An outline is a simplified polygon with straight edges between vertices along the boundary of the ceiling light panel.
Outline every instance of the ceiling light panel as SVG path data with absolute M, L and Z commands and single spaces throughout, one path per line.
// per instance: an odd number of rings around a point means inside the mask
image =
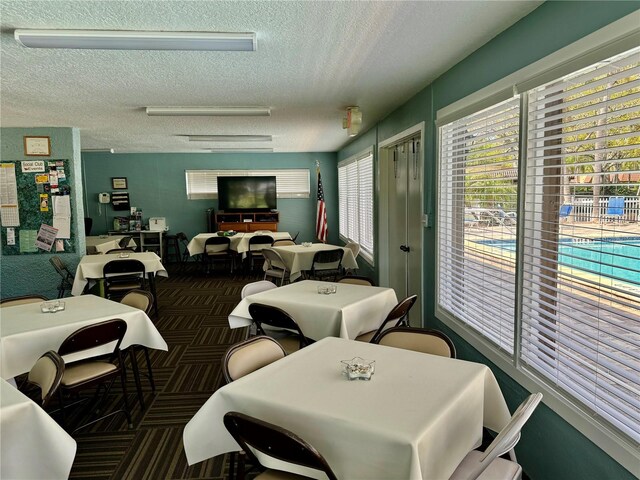
M 242 33 L 192 32 L 118 31 L 96 30 L 33 30 L 17 29 L 14 33 L 15 40 L 26 47 L 35 48 L 101 49 L 112 50 L 184 50 L 207 51 L 255 51 L 257 47 L 256 34 L 252 32 Z
M 272 135 L 188 135 L 188 141 L 226 142 L 268 142 L 272 141 Z
M 270 107 L 213 107 L 196 106 L 192 107 L 146 107 L 146 113 L 150 116 L 270 116 L 271 112 Z

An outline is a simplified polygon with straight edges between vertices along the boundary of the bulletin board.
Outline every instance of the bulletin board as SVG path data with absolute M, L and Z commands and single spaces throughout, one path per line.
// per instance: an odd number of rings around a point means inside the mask
M 71 227 L 73 214 L 71 198 L 72 173 L 68 159 L 49 159 L 45 160 L 0 161 L 0 198 L 2 242 L 2 255 L 11 255 L 70 253 L 75 252 L 76 237 Z M 19 225 L 11 225 L 16 223 L 16 215 L 19 220 Z M 59 228 L 56 233 L 51 227 Z

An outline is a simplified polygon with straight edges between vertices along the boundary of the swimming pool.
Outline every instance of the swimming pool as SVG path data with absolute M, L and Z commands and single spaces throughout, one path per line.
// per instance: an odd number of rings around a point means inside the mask
M 599 275 L 640 285 L 640 237 L 608 237 L 610 238 L 586 239 L 561 239 L 559 249 L 559 263 L 567 267 L 575 268 L 592 274 Z M 482 240 L 475 242 L 485 245 L 515 252 L 516 247 L 515 240 Z

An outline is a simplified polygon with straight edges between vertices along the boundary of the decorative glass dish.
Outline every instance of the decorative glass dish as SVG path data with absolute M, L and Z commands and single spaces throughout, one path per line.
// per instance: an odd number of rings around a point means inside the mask
M 333 294 L 337 292 L 337 286 L 334 284 L 328 284 L 324 285 L 319 285 L 317 288 L 317 293 L 319 294 L 323 294 L 327 295 L 329 294 Z
M 65 310 L 65 302 L 58 300 L 53 301 L 46 301 L 41 304 L 41 311 L 44 313 L 54 313 Z
M 375 360 L 366 360 L 360 357 L 356 357 L 350 360 L 342 360 L 341 363 L 343 367 L 343 372 L 349 380 L 370 380 L 375 371 Z
M 300 244 L 304 247 L 310 247 L 312 246 L 312 242 L 303 242 Z

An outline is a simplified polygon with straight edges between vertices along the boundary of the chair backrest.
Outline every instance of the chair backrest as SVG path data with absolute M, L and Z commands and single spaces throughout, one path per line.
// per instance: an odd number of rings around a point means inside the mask
M 295 243 L 298 237 L 300 232 L 299 231 L 292 237 L 292 241 Z
M 112 319 L 80 328 L 66 338 L 62 343 L 58 350 L 58 354 L 62 356 L 95 348 L 108 344 L 115 341 L 116 343 L 113 350 L 114 353 L 119 352 L 121 343 L 127 329 L 127 323 L 121 319 Z
M 389 313 L 372 338 L 370 343 L 376 343 L 377 337 L 386 329 L 390 326 L 399 326 L 405 319 L 409 311 L 415 303 L 417 299 L 417 295 L 412 295 L 401 300 Z
M 341 262 L 345 251 L 341 248 L 330 250 L 323 250 L 317 251 L 314 255 L 312 266 L 312 272 L 316 270 L 329 269 L 340 269 Z
M 241 298 L 245 299 L 244 298 L 251 295 L 275 288 L 278 286 L 269 281 L 265 280 L 260 281 L 252 282 L 244 286 L 241 292 Z
M 298 334 L 300 344 L 300 348 L 311 344 L 313 341 L 305 337 L 297 322 L 286 312 L 278 307 L 257 303 L 253 303 L 249 305 L 249 313 L 256 325 L 259 332 L 264 336 L 264 331 L 262 327 L 263 323 L 277 328 L 291 330 Z
M 249 238 L 249 252 L 255 252 L 260 251 L 264 248 L 271 247 L 274 241 L 272 236 L 266 235 L 255 235 Z
M 224 415 L 224 424 L 227 429 L 254 464 L 260 464 L 252 450 L 252 448 L 266 455 L 279 460 L 324 472 L 329 480 L 337 480 L 336 476 L 325 459 L 315 448 L 293 433 L 283 428 L 237 412 L 229 412 Z
M 573 207 L 572 205 L 563 204 L 560 208 L 559 216 L 560 218 L 564 218 L 568 217 L 571 214 Z
M 368 286 L 375 286 L 375 282 L 369 278 L 364 276 L 349 275 L 341 278 L 337 280 L 338 283 L 342 283 L 359 285 Z
M 281 239 L 279 240 L 275 240 L 272 245 L 272 247 L 283 246 L 287 246 L 296 245 L 295 241 L 288 239 Z
M 0 307 L 7 307 L 27 304 L 34 303 L 38 303 L 49 300 L 45 297 L 40 295 L 26 295 L 24 296 L 10 297 L 0 300 Z
M 103 276 L 106 278 L 110 276 L 127 274 L 130 275 L 134 275 L 144 277 L 145 273 L 145 268 L 143 263 L 135 259 L 119 259 L 117 260 L 112 260 L 106 263 L 103 268 Z
M 608 202 L 606 215 L 623 215 L 624 213 L 625 197 L 610 197 Z
M 355 259 L 359 255 L 360 249 L 361 248 L 359 244 L 355 242 L 349 240 L 345 246 L 345 247 L 351 250 L 353 254 L 353 255 Z
M 222 360 L 223 372 L 226 381 L 231 382 L 286 356 L 286 353 L 280 344 L 272 338 L 267 336 L 256 336 L 231 346 L 226 352 Z
M 53 256 L 49 258 L 50 263 L 54 266 L 54 268 L 61 277 L 65 280 L 69 279 L 73 279 L 73 276 L 64 262 L 59 256 Z
M 268 268 L 277 268 L 277 269 L 286 271 L 285 263 L 280 254 L 270 248 L 262 248 L 262 254 L 265 258 L 268 263 Z M 274 262 L 276 263 L 275 267 L 273 266 Z
M 153 300 L 153 296 L 150 292 L 143 290 L 138 289 L 134 289 L 126 293 L 124 297 L 120 301 L 120 303 L 136 308 L 143 311 L 148 315 L 150 314 L 154 304 Z
M 59 386 L 65 370 L 65 363 L 61 356 L 56 351 L 48 351 L 39 358 L 29 372 L 27 378 L 28 382 L 36 385 L 40 388 L 41 406 L 45 407 Z
M 135 253 L 135 250 L 131 248 L 117 248 L 115 249 L 111 249 L 106 252 L 106 254 L 126 253 Z
M 454 344 L 448 336 L 440 331 L 409 327 L 393 327 L 382 332 L 377 337 L 375 343 L 382 345 L 400 348 L 408 350 L 442 356 L 452 358 L 456 358 L 456 352 Z
M 214 236 L 206 239 L 204 247 L 204 253 L 220 253 L 228 251 L 230 247 L 230 238 L 222 236 Z
M 542 393 L 535 393 L 528 396 L 522 404 L 518 407 L 505 427 L 499 433 L 484 452 L 477 464 L 469 474 L 468 478 L 471 480 L 478 478 L 487 467 L 499 456 L 513 449 L 520 439 L 520 433 L 522 428 L 531 416 L 543 397 Z
M 93 223 L 93 222 L 92 218 L 88 217 L 84 217 L 85 236 L 90 236 Z
M 126 236 L 122 238 L 121 238 L 118 243 L 121 249 L 122 248 L 127 248 L 132 238 L 131 236 Z
M 179 232 L 176 234 L 176 238 L 181 242 L 188 243 L 188 238 L 184 232 Z

